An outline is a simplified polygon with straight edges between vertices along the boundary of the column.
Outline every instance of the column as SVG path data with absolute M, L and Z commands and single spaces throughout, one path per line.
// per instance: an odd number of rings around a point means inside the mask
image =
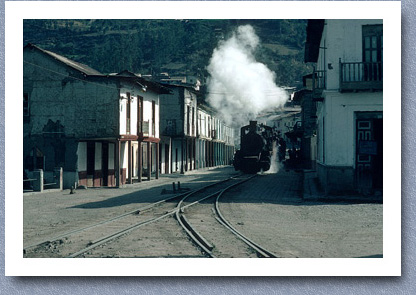
M 132 162 L 132 143 L 130 139 L 128 142 L 128 176 L 127 183 L 131 184 L 133 183 L 132 178 L 132 171 L 133 167 Z
M 33 181 L 33 190 L 38 192 L 42 192 L 43 190 L 43 170 L 41 169 L 35 169 L 33 172 L 33 178 L 37 180 Z
M 147 166 L 148 174 L 147 178 L 150 182 L 151 176 L 151 143 L 149 142 L 147 142 Z
M 155 176 L 157 180 L 159 177 L 159 170 L 160 166 L 159 151 L 159 143 L 156 143 L 156 176 Z
M 138 143 L 138 181 L 141 182 L 142 180 L 143 163 L 142 158 L 143 158 L 142 147 L 142 143 L 140 140 Z
M 186 139 L 182 138 L 181 143 L 181 174 L 184 174 L 184 140 Z
M 118 139 L 115 143 L 115 173 L 116 187 L 120 187 L 121 182 L 120 179 L 120 142 Z
M 61 167 L 55 167 L 54 170 L 54 179 L 56 183 L 55 188 L 56 188 L 62 191 L 63 189 L 63 168 Z

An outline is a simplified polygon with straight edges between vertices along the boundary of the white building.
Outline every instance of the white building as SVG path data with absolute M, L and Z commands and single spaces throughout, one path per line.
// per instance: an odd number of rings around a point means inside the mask
M 192 87 L 180 84 L 164 84 L 171 90 L 171 94 L 166 94 L 161 96 L 161 132 L 162 142 L 161 159 L 162 173 L 173 173 L 178 172 L 183 173 L 197 169 L 230 164 L 234 150 L 234 135 L 231 129 L 225 125 L 222 121 L 215 117 L 214 113 L 210 108 L 198 101 L 201 97 L 200 93 Z
M 198 103 L 198 115 L 197 138 L 197 167 L 200 168 L 211 167 L 225 165 L 229 165 L 232 161 L 235 149 L 234 145 L 235 143 L 235 138 L 234 129 L 227 125 L 215 116 L 215 112 L 209 107 L 202 103 Z
M 188 87 L 175 85 L 166 85 L 171 90 L 171 94 L 166 94 L 161 96 L 161 115 L 162 151 L 162 165 L 164 165 L 163 173 L 168 173 L 179 172 L 183 173 L 195 169 L 195 149 L 196 135 L 197 113 L 197 95 L 193 89 Z
M 316 168 L 321 183 L 327 193 L 358 191 L 369 193 L 382 191 L 383 163 L 383 20 L 309 20 L 307 30 L 307 39 L 305 47 L 305 61 L 315 63 L 315 70 L 313 74 L 313 98 L 317 103 L 317 155 Z

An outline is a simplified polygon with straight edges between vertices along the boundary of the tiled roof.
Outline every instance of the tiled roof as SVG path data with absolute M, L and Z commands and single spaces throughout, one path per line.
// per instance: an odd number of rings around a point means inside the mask
M 87 75 L 101 75 L 103 74 L 98 71 L 94 69 L 93 69 L 86 65 L 76 62 L 65 57 L 49 51 L 41 48 L 37 46 L 30 43 L 23 48 L 33 48 L 38 50 L 44 53 L 61 62 L 70 67 Z
M 41 48 L 30 43 L 23 48 L 26 49 L 34 49 L 39 51 L 59 61 L 67 66 L 80 72 L 86 75 L 91 79 L 108 79 L 127 80 L 133 83 L 137 83 L 137 84 L 145 89 L 148 89 L 161 94 L 171 94 L 170 90 L 159 83 L 154 82 L 146 80 L 140 76 L 126 70 L 118 74 L 113 74 L 107 75 L 103 74 L 96 70 L 88 66 L 74 61 L 55 53 Z

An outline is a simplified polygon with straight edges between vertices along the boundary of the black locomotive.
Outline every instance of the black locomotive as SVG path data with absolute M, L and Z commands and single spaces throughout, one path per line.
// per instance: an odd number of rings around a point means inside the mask
M 276 143 L 277 138 L 277 134 L 273 128 L 262 124 L 257 124 L 257 121 L 250 121 L 249 125 L 243 126 L 241 129 L 241 146 L 240 150 L 237 150 L 234 156 L 234 167 L 236 171 L 240 170 L 245 173 L 256 173 L 262 171 L 266 171 L 270 169 L 273 152 L 273 147 Z

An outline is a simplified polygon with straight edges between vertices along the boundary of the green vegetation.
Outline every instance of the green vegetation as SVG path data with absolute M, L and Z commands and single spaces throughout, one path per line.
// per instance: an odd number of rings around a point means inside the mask
M 197 75 L 203 80 L 207 77 L 206 67 L 214 49 L 222 38 L 227 38 L 238 25 L 251 24 L 255 29 L 257 34 L 260 38 L 262 44 L 258 50 L 256 58 L 265 64 L 276 73 L 276 83 L 280 85 L 293 86 L 299 86 L 302 76 L 312 71 L 303 63 L 303 50 L 306 33 L 306 20 L 24 20 L 24 45 L 29 42 L 77 61 L 83 63 L 104 73 L 112 73 L 128 70 L 138 73 L 147 74 L 154 74 L 167 71 L 170 75 L 188 74 Z

